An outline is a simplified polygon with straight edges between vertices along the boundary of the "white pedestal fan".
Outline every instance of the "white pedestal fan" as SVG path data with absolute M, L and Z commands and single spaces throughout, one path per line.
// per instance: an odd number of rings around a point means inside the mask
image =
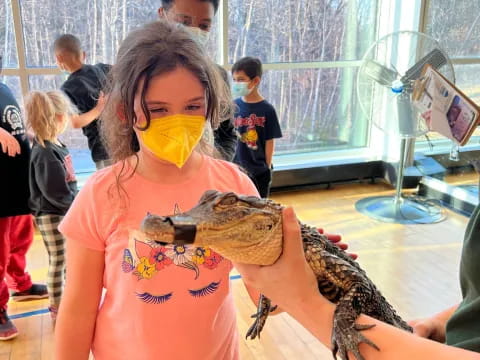
M 443 220 L 445 216 L 442 207 L 418 197 L 403 197 L 402 192 L 405 164 L 408 153 L 407 143 L 411 140 L 428 132 L 427 124 L 412 105 L 411 97 L 415 80 L 421 77 L 421 72 L 425 64 L 430 64 L 454 84 L 454 67 L 436 40 L 422 33 L 407 31 L 400 31 L 386 35 L 373 44 L 366 53 L 358 72 L 357 81 L 357 93 L 362 110 L 378 129 L 382 130 L 384 134 L 392 135 L 400 139 L 400 157 L 398 167 L 395 195 L 391 196 L 379 196 L 366 198 L 357 202 L 355 206 L 358 211 L 378 220 L 386 222 L 407 224 L 418 223 L 433 223 Z

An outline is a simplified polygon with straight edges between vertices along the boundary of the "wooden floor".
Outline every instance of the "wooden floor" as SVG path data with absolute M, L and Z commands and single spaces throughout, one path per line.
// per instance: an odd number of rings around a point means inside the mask
M 331 189 L 273 194 L 273 199 L 284 204 L 293 206 L 302 222 L 325 228 L 328 232 L 341 233 L 352 251 L 359 254 L 358 261 L 392 304 L 396 307 L 404 318 L 409 319 L 431 315 L 459 301 L 458 266 L 464 230 L 468 219 L 463 216 L 447 210 L 447 219 L 441 223 L 426 225 L 403 225 L 383 223 L 371 219 L 355 211 L 355 202 L 368 196 L 392 194 L 393 190 L 385 184 L 348 184 L 336 185 Z M 260 341 L 246 341 L 241 338 L 241 358 L 245 360 L 256 359 L 287 360 L 331 359 L 330 352 L 291 318 L 283 314 L 269 319 Z M 48 306 L 45 300 L 27 303 L 9 303 L 9 313 L 24 316 L 14 320 L 20 332 L 16 339 L 0 343 L 0 360 L 52 360 L 53 331 L 48 314 L 25 316 L 25 313 L 43 310 Z M 251 322 L 250 316 L 254 311 L 254 306 L 250 301 L 241 280 L 232 280 L 238 312 L 238 324 L 240 333 L 244 335 Z M 29 270 L 35 281 L 44 281 L 46 276 L 47 255 L 38 235 L 29 254 Z M 477 182 L 474 174 L 466 179 L 463 174 L 461 181 Z M 450 178 L 450 183 L 456 179 Z

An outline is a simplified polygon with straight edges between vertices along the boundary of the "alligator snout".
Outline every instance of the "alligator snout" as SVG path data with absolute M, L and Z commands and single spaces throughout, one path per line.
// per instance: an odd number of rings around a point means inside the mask
M 158 243 L 165 244 L 172 243 L 177 245 L 192 244 L 194 243 L 197 230 L 196 224 L 193 218 L 184 215 L 162 216 L 147 214 L 141 225 L 141 231 L 145 233 L 150 239 Z

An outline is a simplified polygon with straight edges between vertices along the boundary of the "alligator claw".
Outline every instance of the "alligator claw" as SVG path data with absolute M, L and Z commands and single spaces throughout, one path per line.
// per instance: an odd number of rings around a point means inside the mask
M 265 323 L 264 321 L 261 321 L 262 317 L 256 317 L 255 321 L 248 330 L 246 335 L 246 339 L 250 338 L 252 340 L 258 337 L 260 340 L 260 334 L 262 330 Z M 253 317 L 252 318 L 256 316 L 256 314 L 255 314 L 251 316 Z
M 260 338 L 260 334 L 263 328 L 268 317 L 269 313 L 276 310 L 278 306 L 270 306 L 270 300 L 265 297 L 261 295 L 258 306 L 256 314 L 251 315 L 251 318 L 255 318 L 255 321 L 252 325 L 247 332 L 246 337 L 251 339 Z
M 333 329 L 332 336 L 332 352 L 334 359 L 337 359 L 337 352 L 342 360 L 349 360 L 348 353 L 349 351 L 354 355 L 356 360 L 365 360 L 358 349 L 361 342 L 367 344 L 378 350 L 380 350 L 377 345 L 363 335 L 360 331 L 371 329 L 375 326 L 374 324 L 366 325 L 354 324 L 353 326 L 343 327 L 339 325 L 346 322 L 336 322 Z

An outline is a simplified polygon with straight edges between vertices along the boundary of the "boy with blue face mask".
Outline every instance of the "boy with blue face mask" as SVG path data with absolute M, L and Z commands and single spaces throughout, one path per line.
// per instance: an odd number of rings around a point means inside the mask
M 240 137 L 235 155 L 234 162 L 246 169 L 262 197 L 268 197 L 271 183 L 272 160 L 274 149 L 274 139 L 281 138 L 282 134 L 275 109 L 260 93 L 258 88 L 261 81 L 262 71 L 262 65 L 259 59 L 249 57 L 245 57 L 236 62 L 233 66 L 232 71 L 233 79 L 232 92 L 238 108 L 235 115 L 234 125 Z

